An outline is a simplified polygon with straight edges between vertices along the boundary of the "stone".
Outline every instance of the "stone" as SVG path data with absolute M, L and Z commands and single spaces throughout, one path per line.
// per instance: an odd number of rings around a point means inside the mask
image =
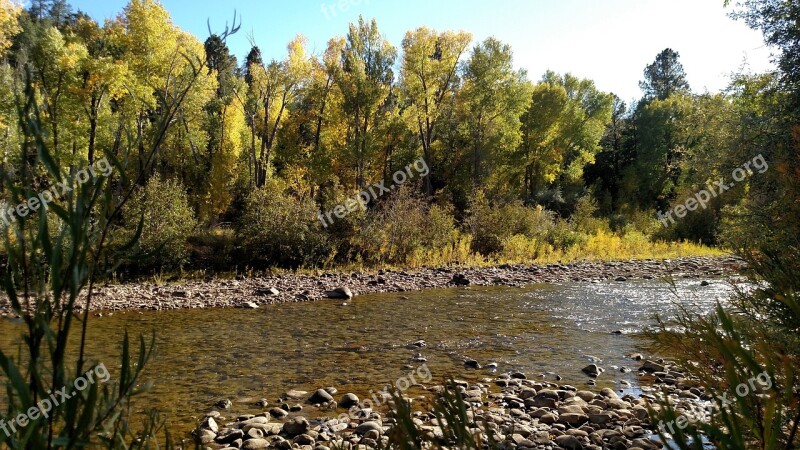
M 462 274 L 455 274 L 452 278 L 450 282 L 450 283 L 455 285 L 458 286 L 468 286 L 471 284 L 470 280 L 466 278 L 466 275 Z
M 589 422 L 598 425 L 603 426 L 612 421 L 615 417 L 610 413 L 605 412 L 597 414 L 589 414 Z
M 353 294 L 348 287 L 338 287 L 334 289 L 324 292 L 325 297 L 332 299 L 342 299 L 349 300 L 353 298 Z
M 312 404 L 320 404 L 329 402 L 333 400 L 333 398 L 330 393 L 323 389 L 318 389 L 308 398 L 308 402 Z
M 371 430 L 376 430 L 379 434 L 383 432 L 382 426 L 376 422 L 372 421 L 368 421 L 361 424 L 356 428 L 355 433 L 360 436 L 362 436 L 366 433 Z
M 274 287 L 259 287 L 261 288 L 256 288 L 254 294 L 260 296 L 276 296 L 280 294 L 280 291 Z
M 565 434 L 555 438 L 555 442 L 561 447 L 570 450 L 576 450 L 583 449 L 583 445 L 581 443 L 579 439 L 574 436 Z
M 372 429 L 364 433 L 363 438 L 364 439 L 370 439 L 376 441 L 381 438 L 380 437 L 380 433 L 378 430 Z
M 214 407 L 222 409 L 228 409 L 232 406 L 232 402 L 228 399 L 222 399 L 224 400 L 220 400 L 214 404 Z
M 273 417 L 277 419 L 281 419 L 287 416 L 288 412 L 282 408 L 274 407 L 269 410 L 269 414 Z
M 648 360 L 646 360 L 640 368 L 640 371 L 648 372 L 652 373 L 653 372 L 664 372 L 665 366 L 655 362 Z
M 339 406 L 343 408 L 348 409 L 359 404 L 359 397 L 352 393 L 348 393 L 344 394 L 339 402 Z
M 227 444 L 232 443 L 238 439 L 244 438 L 244 431 L 237 429 L 233 429 L 228 434 L 224 435 L 217 436 L 216 442 L 222 444 Z
M 307 419 L 303 417 L 295 417 L 283 424 L 283 432 L 290 436 L 295 436 L 306 433 L 310 429 L 310 425 Z
M 219 429 L 217 422 L 215 421 L 213 417 L 206 417 L 201 425 L 201 428 L 209 430 L 213 432 L 214 433 L 218 433 Z
M 481 367 L 477 360 L 467 358 L 464 362 L 464 366 L 467 368 L 478 369 L 482 368 Z
M 564 413 L 559 416 L 558 422 L 561 423 L 573 426 L 578 426 L 588 421 L 589 417 L 584 414 L 572 413 Z
M 252 302 L 246 302 L 241 305 L 241 308 L 248 309 L 258 309 L 259 307 L 256 303 Z
M 297 390 L 288 390 L 285 394 L 284 392 L 283 398 L 288 399 L 297 400 L 301 400 L 305 398 L 308 393 L 307 391 Z
M 308 434 L 303 433 L 299 435 L 294 438 L 292 442 L 299 445 L 314 445 L 315 443 L 315 439 Z
M 197 433 L 197 437 L 201 444 L 207 444 L 213 442 L 217 436 L 216 433 L 208 429 L 202 429 Z
M 248 427 L 247 432 L 246 430 L 245 434 L 248 438 L 249 439 L 254 439 L 263 438 L 265 433 L 262 429 L 255 427 Z
M 266 449 L 270 446 L 270 442 L 262 438 L 256 439 L 249 439 L 243 442 L 241 449 L 244 450 L 261 450 Z
M 544 424 L 551 425 L 557 422 L 558 418 L 555 414 L 551 413 L 546 413 L 539 418 L 539 422 Z
M 605 397 L 613 399 L 619 399 L 619 397 L 615 391 L 609 388 L 605 388 L 601 389 L 600 394 L 604 397 Z
M 582 369 L 582 373 L 583 372 L 591 377 L 596 377 L 601 373 L 603 372 L 603 369 L 599 367 L 595 364 L 590 364 Z

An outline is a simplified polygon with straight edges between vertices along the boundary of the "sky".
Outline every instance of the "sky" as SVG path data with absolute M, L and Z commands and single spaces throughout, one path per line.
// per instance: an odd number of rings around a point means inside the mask
M 613 92 L 626 101 L 641 97 L 639 84 L 645 66 L 653 61 L 658 53 L 669 47 L 679 52 L 691 86 L 695 92 L 717 92 L 727 87 L 731 74 L 742 71 L 761 72 L 771 69 L 770 49 L 764 45 L 761 34 L 730 18 L 722 0 L 406 0 L 161 0 L 176 25 L 204 40 L 208 35 L 208 21 L 213 32 L 219 32 L 232 22 L 234 11 L 241 17 L 241 31 L 230 38 L 228 45 L 241 62 L 249 50 L 251 38 L 260 47 L 265 60 L 285 58 L 287 44 L 297 33 L 307 36 L 309 51 L 320 54 L 331 37 L 347 33 L 349 23 L 357 20 L 359 15 L 376 19 L 382 34 L 399 50 L 405 32 L 424 25 L 437 30 L 463 30 L 472 33 L 475 44 L 491 35 L 512 46 L 516 67 L 527 70 L 529 79 L 538 80 L 548 70 L 593 79 L 600 90 Z M 85 11 L 98 21 L 119 15 L 128 0 L 71 0 L 72 7 Z

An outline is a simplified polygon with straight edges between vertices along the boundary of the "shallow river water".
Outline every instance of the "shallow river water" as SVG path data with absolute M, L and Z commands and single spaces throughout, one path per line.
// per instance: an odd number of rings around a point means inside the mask
M 558 373 L 562 383 L 584 388 L 588 379 L 580 370 L 592 361 L 608 370 L 597 379 L 597 387 L 621 388 L 620 380 L 626 380 L 636 387 L 637 375 L 610 369 L 614 366 L 638 367 L 624 356 L 636 352 L 647 353 L 649 341 L 639 333 L 652 324 L 654 314 L 671 315 L 677 304 L 707 310 L 731 293 L 727 283 L 720 280 L 703 287 L 698 280 L 677 281 L 677 297 L 667 283 L 651 280 L 597 284 L 581 283 L 533 285 L 522 288 L 480 287 L 432 290 L 408 293 L 358 296 L 345 304 L 340 300 L 272 305 L 257 310 L 211 309 L 147 312 L 130 311 L 91 319 L 89 331 L 89 353 L 95 361 L 105 363 L 114 378 L 124 329 L 134 336 L 156 332 L 157 354 L 147 367 L 145 379 L 154 381 L 154 390 L 135 401 L 136 409 L 157 408 L 168 415 L 173 432 L 188 432 L 216 400 L 227 398 L 234 402 L 228 415 L 261 412 L 253 403 L 265 397 L 272 407 L 281 394 L 291 389 L 310 391 L 329 385 L 338 388 L 337 396 L 350 391 L 362 398 L 409 374 L 415 353 L 421 353 L 433 378 L 427 385 L 442 381 L 450 376 L 476 381 L 491 375 L 490 369 L 466 370 L 463 358 L 475 358 L 482 366 L 495 361 L 499 373 L 519 370 L 535 378 L 543 375 L 552 382 Z M 21 327 L 8 320 L 0 322 L 0 348 L 11 351 L 20 340 Z M 406 345 L 422 338 L 427 342 L 426 348 L 410 350 Z

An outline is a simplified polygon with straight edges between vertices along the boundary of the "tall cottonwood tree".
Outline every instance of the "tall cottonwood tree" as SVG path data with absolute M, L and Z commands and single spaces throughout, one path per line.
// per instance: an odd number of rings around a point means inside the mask
M 569 74 L 561 76 L 549 71 L 544 76 L 542 82 L 534 87 L 530 105 L 522 117 L 522 128 L 523 136 L 520 154 L 522 161 L 524 189 L 523 196 L 529 202 L 544 190 L 552 188 L 557 181 L 560 187 L 578 183 L 586 165 L 594 163 L 596 154 L 600 151 L 600 140 L 610 119 L 613 99 L 609 94 L 599 91 L 591 80 L 580 79 Z
M 248 68 L 252 82 L 249 87 L 255 103 L 259 107 L 257 119 L 259 123 L 260 137 L 260 149 L 256 160 L 255 175 L 255 182 L 257 186 L 262 187 L 268 178 L 270 159 L 276 144 L 276 138 L 291 105 L 297 98 L 306 84 L 311 70 L 311 62 L 305 51 L 305 45 L 306 39 L 302 36 L 298 36 L 287 45 L 288 55 L 282 62 L 273 60 L 265 66 L 263 64 L 251 63 Z
M 413 31 L 407 32 L 402 44 L 403 54 L 400 83 L 403 100 L 411 107 L 406 110 L 411 131 L 419 135 L 423 155 L 429 167 L 436 168 L 440 165 L 442 159 L 434 156 L 434 144 L 439 135 L 439 128 L 445 115 L 453 113 L 453 104 L 460 82 L 458 70 L 461 58 L 472 39 L 471 34 L 464 32 L 447 32 L 439 33 L 424 26 Z M 427 195 L 433 194 L 432 179 L 436 176 L 432 170 L 424 179 L 424 190 Z
M 515 70 L 513 64 L 513 55 L 510 46 L 494 38 L 488 38 L 474 48 L 465 66 L 463 75 L 464 83 L 459 95 L 459 120 L 467 147 L 462 149 L 462 161 L 467 177 L 468 189 L 482 188 L 491 185 L 499 186 L 503 184 L 502 180 L 493 179 L 499 174 L 496 169 L 506 164 L 521 142 L 520 117 L 527 106 L 531 88 L 524 70 Z
M 337 83 L 343 98 L 342 108 L 348 123 L 346 157 L 354 172 L 353 187 L 363 188 L 366 184 L 369 169 L 378 147 L 377 137 L 375 131 L 386 114 L 386 103 L 390 93 L 394 79 L 393 67 L 397 54 L 396 49 L 382 36 L 374 19 L 368 23 L 360 16 L 358 22 L 350 25 L 346 39 L 346 43 L 341 55 L 342 67 Z

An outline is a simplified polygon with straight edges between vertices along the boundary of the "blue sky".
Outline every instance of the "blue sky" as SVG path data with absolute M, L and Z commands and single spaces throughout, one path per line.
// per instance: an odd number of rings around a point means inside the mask
M 529 78 L 536 80 L 548 69 L 561 73 L 566 72 L 595 80 L 600 89 L 616 93 L 625 100 L 641 97 L 638 85 L 643 69 L 665 47 L 679 51 L 693 89 L 697 92 L 722 90 L 727 85 L 730 74 L 740 71 L 746 61 L 748 71 L 759 72 L 770 69 L 770 49 L 765 47 L 760 34 L 729 18 L 721 0 L 503 0 L 499 1 L 453 0 L 261 0 L 253 1 L 161 0 L 177 25 L 204 40 L 208 36 L 207 20 L 211 20 L 212 30 L 219 31 L 231 20 L 235 9 L 243 20 L 241 32 L 230 39 L 229 45 L 240 61 L 250 48 L 248 38 L 253 37 L 266 59 L 283 59 L 286 45 L 297 33 L 308 37 L 310 52 L 322 52 L 329 37 L 346 34 L 349 22 L 357 20 L 359 13 L 366 18 L 376 18 L 381 31 L 392 44 L 399 48 L 405 32 L 423 25 L 439 30 L 462 30 L 471 32 L 476 41 L 494 36 L 513 47 L 516 66 L 527 70 Z M 115 16 L 127 5 L 127 0 L 72 0 L 72 5 L 99 20 Z

